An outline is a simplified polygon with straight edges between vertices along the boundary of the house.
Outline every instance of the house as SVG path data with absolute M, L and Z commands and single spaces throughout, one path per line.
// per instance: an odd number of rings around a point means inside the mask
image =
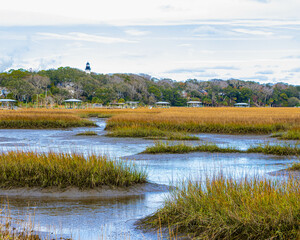
M 203 106 L 202 102 L 198 101 L 189 101 L 188 103 L 187 101 L 187 106 L 190 107 L 203 107 Z
M 65 103 L 66 108 L 72 109 L 75 108 L 80 108 L 82 101 L 77 99 L 68 99 L 64 101 Z
M 250 107 L 250 104 L 248 103 L 235 103 L 234 106 L 237 107 Z
M 158 107 L 165 108 L 169 108 L 170 107 L 170 103 L 169 102 L 165 102 L 161 101 L 160 102 L 156 102 L 155 105 Z
M 109 106 L 109 108 L 116 108 L 123 109 L 125 107 L 125 103 L 110 103 Z
M 134 109 L 138 107 L 139 102 L 133 101 L 127 101 L 126 103 L 127 107 Z

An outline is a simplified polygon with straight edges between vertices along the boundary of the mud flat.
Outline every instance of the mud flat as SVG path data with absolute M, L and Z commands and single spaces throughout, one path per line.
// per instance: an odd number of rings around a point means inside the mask
M 63 189 L 58 188 L 54 187 L 50 188 L 36 188 L 38 187 L 30 188 L 18 188 L 4 189 L 0 189 L 0 197 L 18 197 L 47 198 L 62 198 L 71 199 L 94 198 L 101 198 L 99 199 L 108 198 L 119 198 L 131 196 L 135 196 L 142 195 L 146 193 L 164 192 L 168 191 L 170 187 L 165 185 L 152 183 L 145 183 L 141 184 L 137 184 L 129 187 L 115 187 L 105 186 L 93 189 L 83 190 L 74 187 L 70 187 Z

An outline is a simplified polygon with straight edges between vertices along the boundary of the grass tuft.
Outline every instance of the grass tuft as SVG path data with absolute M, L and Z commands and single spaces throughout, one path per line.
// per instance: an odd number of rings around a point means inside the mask
M 154 146 L 150 146 L 146 148 L 147 149 L 141 153 L 157 154 L 162 153 L 168 153 L 179 154 L 193 152 L 207 152 L 230 153 L 261 153 L 265 154 L 284 155 L 300 155 L 300 149 L 298 144 L 294 145 L 296 146 L 290 145 L 281 146 L 279 145 L 271 145 L 267 144 L 254 147 L 251 147 L 247 150 L 241 150 L 230 147 L 222 148 L 214 144 L 208 143 L 203 143 L 200 145 L 193 146 L 191 145 L 186 145 L 185 143 L 177 144 L 171 144 L 167 142 L 156 142 Z
M 150 128 L 142 128 L 131 126 L 133 127 L 127 127 L 114 129 L 114 130 L 106 135 L 106 136 L 113 137 L 121 137 L 140 138 L 155 139 L 176 140 L 199 140 L 199 138 L 195 136 L 191 136 L 185 133 L 181 132 L 172 132 L 164 131 L 154 127 Z
M 292 164 L 287 170 L 296 171 L 300 171 L 300 162 L 296 162 Z
M 86 131 L 84 132 L 82 132 L 75 135 L 77 136 L 92 136 L 99 135 L 94 131 Z
M 159 229 L 160 227 L 176 229 L 181 235 L 185 236 L 189 239 L 222 239 L 226 240 L 237 239 L 299 239 L 300 235 L 300 181 L 296 179 L 291 178 L 286 181 L 278 182 L 265 179 L 259 179 L 255 178 L 251 179 L 246 178 L 239 181 L 218 176 L 211 180 L 207 179 L 205 183 L 197 182 L 189 182 L 184 184 L 178 189 L 173 192 L 169 198 L 165 201 L 164 206 L 152 215 L 145 218 L 137 224 L 146 229 Z
M 123 161 L 112 160 L 106 156 L 99 156 L 92 154 L 86 157 L 82 154 L 56 153 L 53 152 L 45 153 L 14 151 L 0 154 L 0 187 L 4 188 L 19 187 L 56 187 L 60 188 L 71 187 L 76 187 L 80 189 L 89 189 L 106 185 L 110 186 L 125 187 L 138 183 L 145 183 L 147 175 L 146 172 L 140 170 L 131 163 L 127 163 Z

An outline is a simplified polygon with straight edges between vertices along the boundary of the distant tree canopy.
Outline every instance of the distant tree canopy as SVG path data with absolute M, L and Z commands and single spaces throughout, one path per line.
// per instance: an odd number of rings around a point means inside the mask
M 60 104 L 67 98 L 78 98 L 84 101 L 107 104 L 111 102 L 138 101 L 142 104 L 153 104 L 157 101 L 167 101 L 173 106 L 186 106 L 187 101 L 192 100 L 202 101 L 205 105 L 220 106 L 232 106 L 236 103 L 241 102 L 246 102 L 256 106 L 271 106 L 292 107 L 300 105 L 300 86 L 295 86 L 282 83 L 272 84 L 261 84 L 251 81 L 244 81 L 235 79 L 227 80 L 214 79 L 209 81 L 202 81 L 191 79 L 184 82 L 179 82 L 168 79 L 156 79 L 144 74 L 116 74 L 108 75 L 92 73 L 87 75 L 83 70 L 67 67 L 61 67 L 57 69 L 44 70 L 37 72 L 31 72 L 21 69 L 0 73 L 0 90 L 4 89 L 9 92 L 9 96 L 23 102 L 35 102 L 41 99 L 47 99 L 55 103 Z M 7 97 L 3 93 L 2 98 Z

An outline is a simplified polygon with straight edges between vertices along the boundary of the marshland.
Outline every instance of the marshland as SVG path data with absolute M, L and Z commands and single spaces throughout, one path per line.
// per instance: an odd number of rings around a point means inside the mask
M 34 212 L 34 221 L 38 224 L 35 229 L 40 235 L 52 232 L 77 239 L 159 239 L 156 230 L 160 228 L 167 239 L 169 229 L 177 237 L 185 235 L 219 239 L 225 238 L 229 239 L 248 236 L 249 239 L 257 239 L 258 234 L 263 234 L 264 238 L 282 239 L 286 238 L 295 239 L 299 236 L 299 178 L 288 178 L 287 174 L 283 175 L 275 173 L 288 168 L 292 171 L 299 171 L 299 154 L 298 135 L 300 127 L 300 108 L 249 108 L 245 109 L 229 108 L 179 108 L 159 109 L 140 108 L 136 109 L 89 109 L 67 110 L 33 109 L 0 112 L 1 177 L 2 202 L 9 205 L 10 218 L 24 219 L 29 211 Z M 81 190 L 93 188 L 100 185 L 105 186 L 108 190 L 131 186 L 146 182 L 159 187 L 147 187 L 141 192 L 123 195 L 91 196 L 79 198 L 56 197 L 26 194 L 24 189 L 58 187 L 63 190 L 75 186 Z M 180 146 L 194 150 L 168 154 L 164 149 L 157 154 L 148 154 L 146 149 L 157 146 L 159 142 L 160 147 Z M 215 207 L 220 203 L 228 207 L 216 218 L 212 217 L 220 210 Z M 282 217 L 274 221 L 275 213 L 279 209 Z M 235 197 L 242 194 L 243 208 Z M 106 182 L 97 183 L 95 175 Z M 199 151 L 193 151 L 200 146 L 205 146 Z M 230 235 L 229 232 L 236 232 L 241 235 Z M 255 233 L 250 230 L 254 228 L 260 229 Z M 108 175 L 103 177 L 103 168 Z M 199 209 L 211 209 L 205 212 Z M 198 196 L 204 196 L 201 201 Z M 261 215 L 254 214 L 261 211 Z

